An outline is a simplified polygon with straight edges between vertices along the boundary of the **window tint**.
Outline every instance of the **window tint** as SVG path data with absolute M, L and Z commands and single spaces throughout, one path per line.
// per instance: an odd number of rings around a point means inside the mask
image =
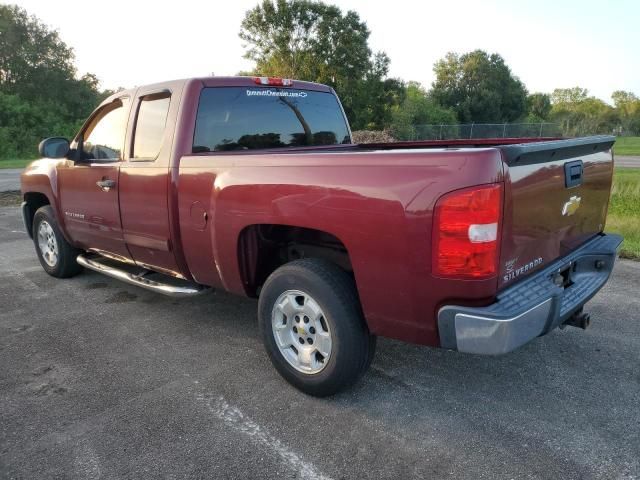
M 193 151 L 198 152 L 240 150 L 316 145 L 330 145 L 350 142 L 347 125 L 341 109 L 334 95 L 329 93 L 302 90 L 252 87 L 226 87 L 222 88 L 206 88 L 202 91 L 197 115 Z
M 126 125 L 126 106 L 128 103 L 128 99 L 119 99 L 104 107 L 90 123 L 83 133 L 83 142 L 82 155 L 83 159 L 88 160 L 96 159 L 103 160 L 122 160 L 121 150 L 123 145 Z
M 136 124 L 133 151 L 133 159 L 155 159 L 158 155 L 161 148 L 170 101 L 168 94 L 164 93 L 163 94 L 144 97 L 141 101 L 139 106 Z

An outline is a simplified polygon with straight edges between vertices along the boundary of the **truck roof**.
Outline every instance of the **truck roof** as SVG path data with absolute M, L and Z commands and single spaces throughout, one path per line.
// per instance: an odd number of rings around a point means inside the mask
M 210 76 L 208 77 L 195 77 L 171 80 L 150 84 L 141 85 L 133 88 L 119 91 L 115 93 L 102 102 L 103 104 L 125 95 L 133 95 L 137 89 L 142 88 L 147 89 L 155 87 L 159 88 L 168 87 L 172 84 L 186 84 L 192 82 L 200 82 L 206 87 L 268 87 L 268 85 L 257 83 L 256 79 L 269 77 L 243 76 Z M 281 86 L 273 85 L 274 88 L 288 88 L 309 90 L 332 93 L 333 89 L 326 85 L 313 82 L 292 79 L 292 85 L 288 86 Z
M 270 86 L 262 84 L 256 82 L 256 79 L 265 78 L 270 78 L 268 77 L 244 76 L 234 76 L 222 77 L 214 76 L 212 77 L 203 77 L 194 79 L 204 82 L 202 83 L 207 87 L 236 86 L 249 86 L 253 87 L 258 86 Z M 292 85 L 288 86 L 282 86 L 277 88 L 293 88 L 326 92 L 332 92 L 332 88 L 326 85 L 318 83 L 292 79 Z

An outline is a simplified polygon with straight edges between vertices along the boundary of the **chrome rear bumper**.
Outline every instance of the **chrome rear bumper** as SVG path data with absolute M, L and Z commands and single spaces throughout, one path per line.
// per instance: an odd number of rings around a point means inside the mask
M 570 254 L 557 260 L 547 267 L 499 293 L 495 303 L 485 307 L 444 306 L 439 310 L 438 319 L 441 347 L 469 353 L 495 355 L 509 352 L 550 331 L 564 323 L 603 287 L 610 275 L 622 240 L 621 235 L 603 235 L 596 237 Z M 564 271 L 569 277 L 569 286 L 563 287 L 553 283 L 553 276 Z

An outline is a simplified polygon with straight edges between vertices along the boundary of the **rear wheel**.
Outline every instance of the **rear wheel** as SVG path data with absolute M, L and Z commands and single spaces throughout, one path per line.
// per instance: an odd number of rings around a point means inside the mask
M 58 278 L 67 278 L 75 275 L 82 271 L 82 267 L 76 262 L 76 257 L 81 252 L 68 243 L 62 234 L 54 215 L 52 207 L 48 205 L 40 208 L 35 212 L 33 223 L 33 238 L 37 254 L 40 262 L 43 268 L 48 274 Z
M 354 383 L 370 364 L 375 348 L 375 337 L 370 335 L 361 313 L 354 283 L 347 273 L 331 263 L 317 259 L 303 259 L 286 264 L 278 269 L 267 279 L 261 292 L 259 303 L 259 320 L 264 343 L 273 365 L 288 382 L 306 393 L 317 396 L 331 395 Z

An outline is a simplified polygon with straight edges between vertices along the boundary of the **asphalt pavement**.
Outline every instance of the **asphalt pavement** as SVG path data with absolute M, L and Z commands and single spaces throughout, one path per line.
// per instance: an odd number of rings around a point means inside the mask
M 18 207 L 0 207 L 0 478 L 137 478 L 269 478 L 350 479 L 467 478 L 632 479 L 640 476 L 640 263 L 619 260 L 609 284 L 586 306 L 594 319 L 590 330 L 559 329 L 506 356 L 495 357 L 475 356 L 380 339 L 373 367 L 357 386 L 328 400 L 306 396 L 286 384 L 271 366 L 260 341 L 256 318 L 256 302 L 219 292 L 180 301 L 132 287 L 89 271 L 66 281 L 46 276 L 22 227 Z
M 640 156 L 619 156 L 615 155 L 615 167 L 632 168 L 640 168 Z
M 0 192 L 9 191 L 13 191 L 20 190 L 20 175 L 23 169 L 0 169 Z

